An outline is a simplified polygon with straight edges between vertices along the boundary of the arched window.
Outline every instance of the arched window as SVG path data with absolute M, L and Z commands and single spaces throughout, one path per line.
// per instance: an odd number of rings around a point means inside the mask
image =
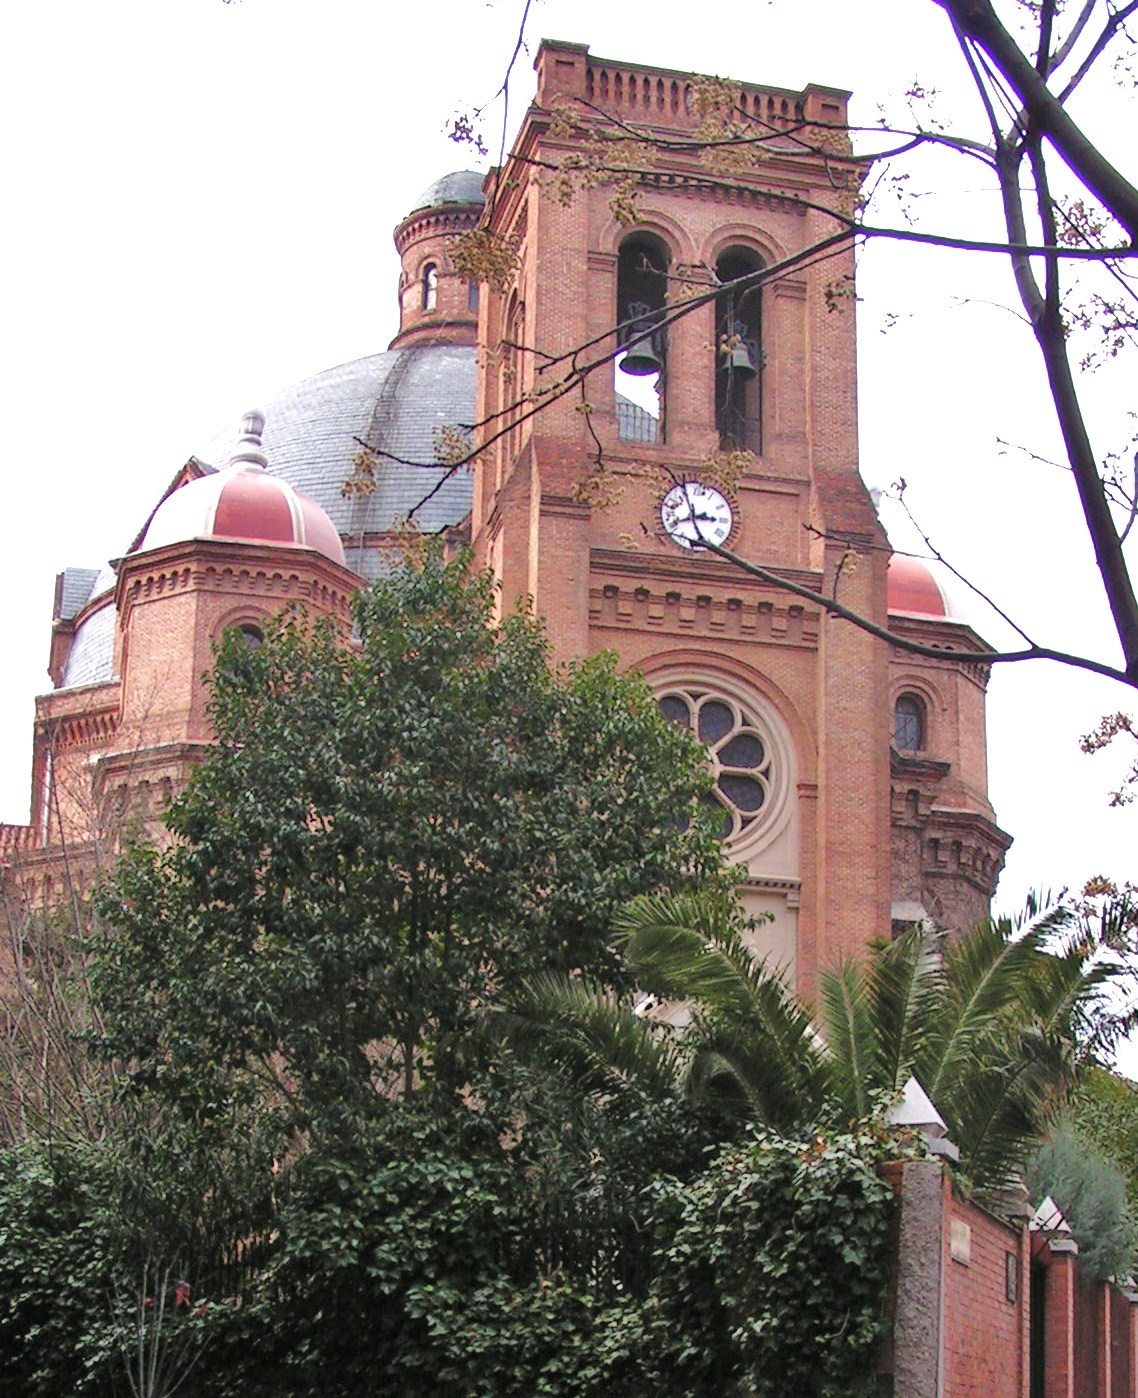
M 519 420 L 523 411 L 526 388 L 526 371 L 529 366 L 523 362 L 522 353 L 525 330 L 525 306 L 512 292 L 504 320 L 505 332 L 500 348 L 499 377 L 500 388 L 499 421 L 508 431 L 502 442 L 502 453 L 507 463 L 516 459 L 520 449 L 521 431 Z
M 434 311 L 437 306 L 438 275 L 436 263 L 427 263 L 422 270 L 421 284 L 422 294 L 422 310 L 427 311 Z
M 721 254 L 716 263 L 715 274 L 721 289 L 716 298 L 716 329 L 715 418 L 722 448 L 761 451 L 762 421 L 762 388 L 761 299 L 759 287 L 748 279 L 763 266 L 756 253 L 747 248 L 732 248 Z
M 264 634 L 260 627 L 252 623 L 244 623 L 237 629 L 247 649 L 252 650 L 258 649 L 264 643 Z
M 663 439 L 664 405 L 667 349 L 665 328 L 662 324 L 666 311 L 669 252 L 660 239 L 642 232 L 626 238 L 618 253 L 617 306 L 618 341 L 624 352 L 615 360 L 615 387 L 618 436 L 625 440 L 655 442 Z
M 894 745 L 899 752 L 917 752 L 923 750 L 925 745 L 925 710 L 922 701 L 913 693 L 903 693 L 897 699 L 894 707 L 893 738 Z

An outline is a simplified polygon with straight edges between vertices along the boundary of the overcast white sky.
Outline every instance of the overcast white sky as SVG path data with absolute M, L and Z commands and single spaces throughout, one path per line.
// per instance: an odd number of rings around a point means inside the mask
M 443 135 L 448 116 L 493 97 L 515 36 L 522 0 L 438 0 L 426 8 L 363 0 L 116 0 L 40 0 L 8 8 L 0 67 L 6 248 L 0 326 L 6 443 L 0 475 L 4 665 L 0 696 L 0 819 L 26 820 L 32 694 L 44 688 L 54 574 L 66 565 L 95 566 L 123 551 L 177 467 L 249 407 L 319 369 L 385 348 L 396 327 L 394 226 L 433 177 L 472 162 Z M 913 505 L 945 552 L 1046 643 L 1118 658 L 1068 476 L 997 447 L 998 437 L 1053 455 L 1056 438 L 1033 346 L 1013 312 L 1009 275 L 999 259 L 877 244 L 863 255 L 860 272 L 862 470 L 870 485 L 907 478 Z M 689 6 L 615 4 L 610 0 L 537 0 L 529 34 L 585 42 L 597 54 L 787 86 L 816 82 L 855 90 L 854 117 L 871 123 L 879 100 L 894 104 L 915 77 L 942 90 L 945 113 L 972 111 L 941 11 L 931 0 L 780 0 L 722 6 L 698 20 Z M 1076 741 L 1105 712 L 1133 705 L 1133 693 L 1050 665 L 995 673 L 990 698 L 991 793 L 1002 825 L 1016 836 L 999 903 L 1015 907 L 1028 887 L 1078 885 L 1091 873 L 1132 876 L 1136 813 L 1107 809 L 1113 759 L 1082 757 Z M 964 232 L 997 231 L 992 191 L 981 170 L 947 158 L 913 178 L 923 223 Z M 1133 126 L 1113 93 L 1077 109 L 1091 135 L 1109 145 Z M 1105 452 L 1133 390 L 1120 368 L 1095 385 Z M 993 643 L 1008 639 L 980 604 L 964 601 L 971 620 Z M 532 62 L 524 55 L 515 76 L 515 115 L 532 95 Z M 905 530 L 888 516 L 896 544 Z

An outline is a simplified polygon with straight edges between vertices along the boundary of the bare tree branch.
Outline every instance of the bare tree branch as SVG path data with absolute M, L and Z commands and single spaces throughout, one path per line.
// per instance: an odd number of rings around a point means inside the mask
M 945 660 L 945 649 L 921 644 L 881 626 L 840 603 L 806 586 L 755 563 L 709 540 L 703 540 L 700 546 L 758 580 L 817 605 L 829 614 L 849 622 L 861 630 L 905 652 L 926 658 Z M 1030 645 L 1018 651 L 986 651 L 963 657 L 981 664 L 1015 663 L 1032 660 L 1049 660 L 1116 680 L 1138 690 L 1138 679 L 1116 668 L 1083 656 L 1036 645 Z M 961 659 L 961 652 L 952 652 L 954 658 Z
M 1126 231 L 1132 244 L 1138 243 L 1138 189 L 1123 177 L 1081 130 L 1000 21 L 990 0 L 934 0 L 993 62 L 1030 117 L 1036 129 L 1050 140 L 1067 165 L 1112 214 Z
M 1092 47 L 1075 73 L 1058 96 L 1059 103 L 1066 103 L 1125 22 L 1138 8 L 1138 0 L 1131 0 L 1122 10 L 1112 13 Z M 1087 8 L 1093 8 L 1093 4 Z

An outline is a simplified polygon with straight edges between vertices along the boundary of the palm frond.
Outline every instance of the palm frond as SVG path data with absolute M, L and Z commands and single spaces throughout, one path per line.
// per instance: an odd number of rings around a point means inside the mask
M 868 1113 L 871 1094 L 874 1088 L 873 1071 L 878 1059 L 877 1030 L 871 1015 L 867 979 L 862 969 L 852 962 L 845 962 L 837 970 L 821 973 L 820 984 L 823 1033 L 829 1050 L 829 1073 L 832 1090 L 849 1117 L 862 1117 Z
M 754 1116 L 773 1125 L 798 1119 L 802 1102 L 818 1102 L 823 1089 L 822 1053 L 808 1012 L 784 983 L 745 942 L 745 924 L 737 902 L 717 895 L 673 896 L 634 899 L 616 920 L 617 935 L 623 941 L 633 974 L 644 988 L 693 1006 L 695 1016 L 687 1037 L 693 1054 L 690 1090 L 698 1096 L 704 1085 L 734 1077 L 737 1101 L 747 1101 Z
M 771 1013 L 762 1021 L 747 1021 L 697 1012 L 690 1031 L 692 1058 L 689 1073 L 689 1094 L 695 1102 L 714 1095 L 738 1101 L 750 1118 L 782 1131 L 818 1115 L 828 1094 L 828 1079 L 823 1056 L 814 1039 L 814 1029 L 802 1008 L 782 1003 L 772 998 Z M 722 1089 L 725 1080 L 733 1084 L 733 1092 L 725 1094 Z
M 758 1121 L 774 1126 L 764 1095 L 753 1077 L 728 1048 L 706 1046 L 693 1056 L 686 1086 L 689 1099 L 698 1107 L 738 1121 Z
M 540 1063 L 561 1073 L 581 1091 L 609 1096 L 640 1095 L 657 1098 L 680 1093 L 687 1071 L 688 1049 L 665 1027 L 656 1025 L 637 1015 L 629 1002 L 583 979 L 549 973 L 532 978 L 520 993 L 496 1012 L 496 1022 L 505 1040 L 524 1061 Z
M 981 1194 L 1001 1188 L 1022 1170 L 1030 1150 L 1045 1138 L 1071 1067 L 1068 1042 L 1035 1029 L 1022 1031 L 1004 1054 L 994 1053 L 962 1081 L 949 1105 L 950 1135 L 960 1148 L 962 1157 Z
M 939 996 L 919 1055 L 917 1074 L 935 1104 L 950 1100 L 962 1078 L 976 1059 L 979 1042 L 999 1021 L 1024 1022 L 1025 995 L 1050 937 L 1071 925 L 1074 915 L 1064 906 L 1037 915 L 1021 927 L 1006 919 L 986 921 L 955 943 L 946 944 L 944 952 L 944 994 Z
M 1138 923 L 1138 896 L 1127 890 L 1118 892 L 1104 900 L 1095 920 L 1096 925 L 1094 931 L 1101 946 L 1119 953 L 1125 953 L 1132 950 L 1135 938 L 1135 928 Z
M 873 1075 L 876 1087 L 890 1094 L 899 1092 L 913 1072 L 930 1013 L 943 989 L 941 946 L 944 938 L 929 923 L 908 929 L 891 941 L 877 944 L 872 948 L 869 972 L 869 1012 L 876 1029 L 877 1060 Z
M 983 1187 L 995 1188 L 1022 1166 L 1028 1149 L 1044 1135 L 1055 1107 L 1074 1079 L 1086 1026 L 1094 1021 L 1099 1003 L 1119 969 L 1100 958 L 1100 942 L 1066 905 L 1040 912 L 1036 902 L 1023 920 L 989 922 L 945 951 L 945 995 L 938 1000 L 920 1056 L 931 1098 L 941 1110 L 975 1180 Z
M 743 918 L 737 903 L 727 895 L 685 895 L 636 897 L 615 917 L 613 927 L 616 940 L 622 944 L 634 977 L 642 988 L 669 999 L 698 1001 L 729 1013 L 744 1015 L 751 1009 L 757 968 L 761 980 L 770 974 L 756 966 L 756 959 L 743 942 Z

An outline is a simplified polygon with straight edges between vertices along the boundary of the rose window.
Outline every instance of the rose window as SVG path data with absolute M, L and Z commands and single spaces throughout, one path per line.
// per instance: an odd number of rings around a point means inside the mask
M 715 781 L 714 790 L 705 798 L 722 816 L 721 839 L 734 839 L 746 833 L 757 821 L 769 802 L 772 790 L 772 758 L 770 746 L 751 717 L 735 702 L 720 695 L 694 689 L 666 691 L 657 701 L 664 716 L 692 732 L 706 746 Z

